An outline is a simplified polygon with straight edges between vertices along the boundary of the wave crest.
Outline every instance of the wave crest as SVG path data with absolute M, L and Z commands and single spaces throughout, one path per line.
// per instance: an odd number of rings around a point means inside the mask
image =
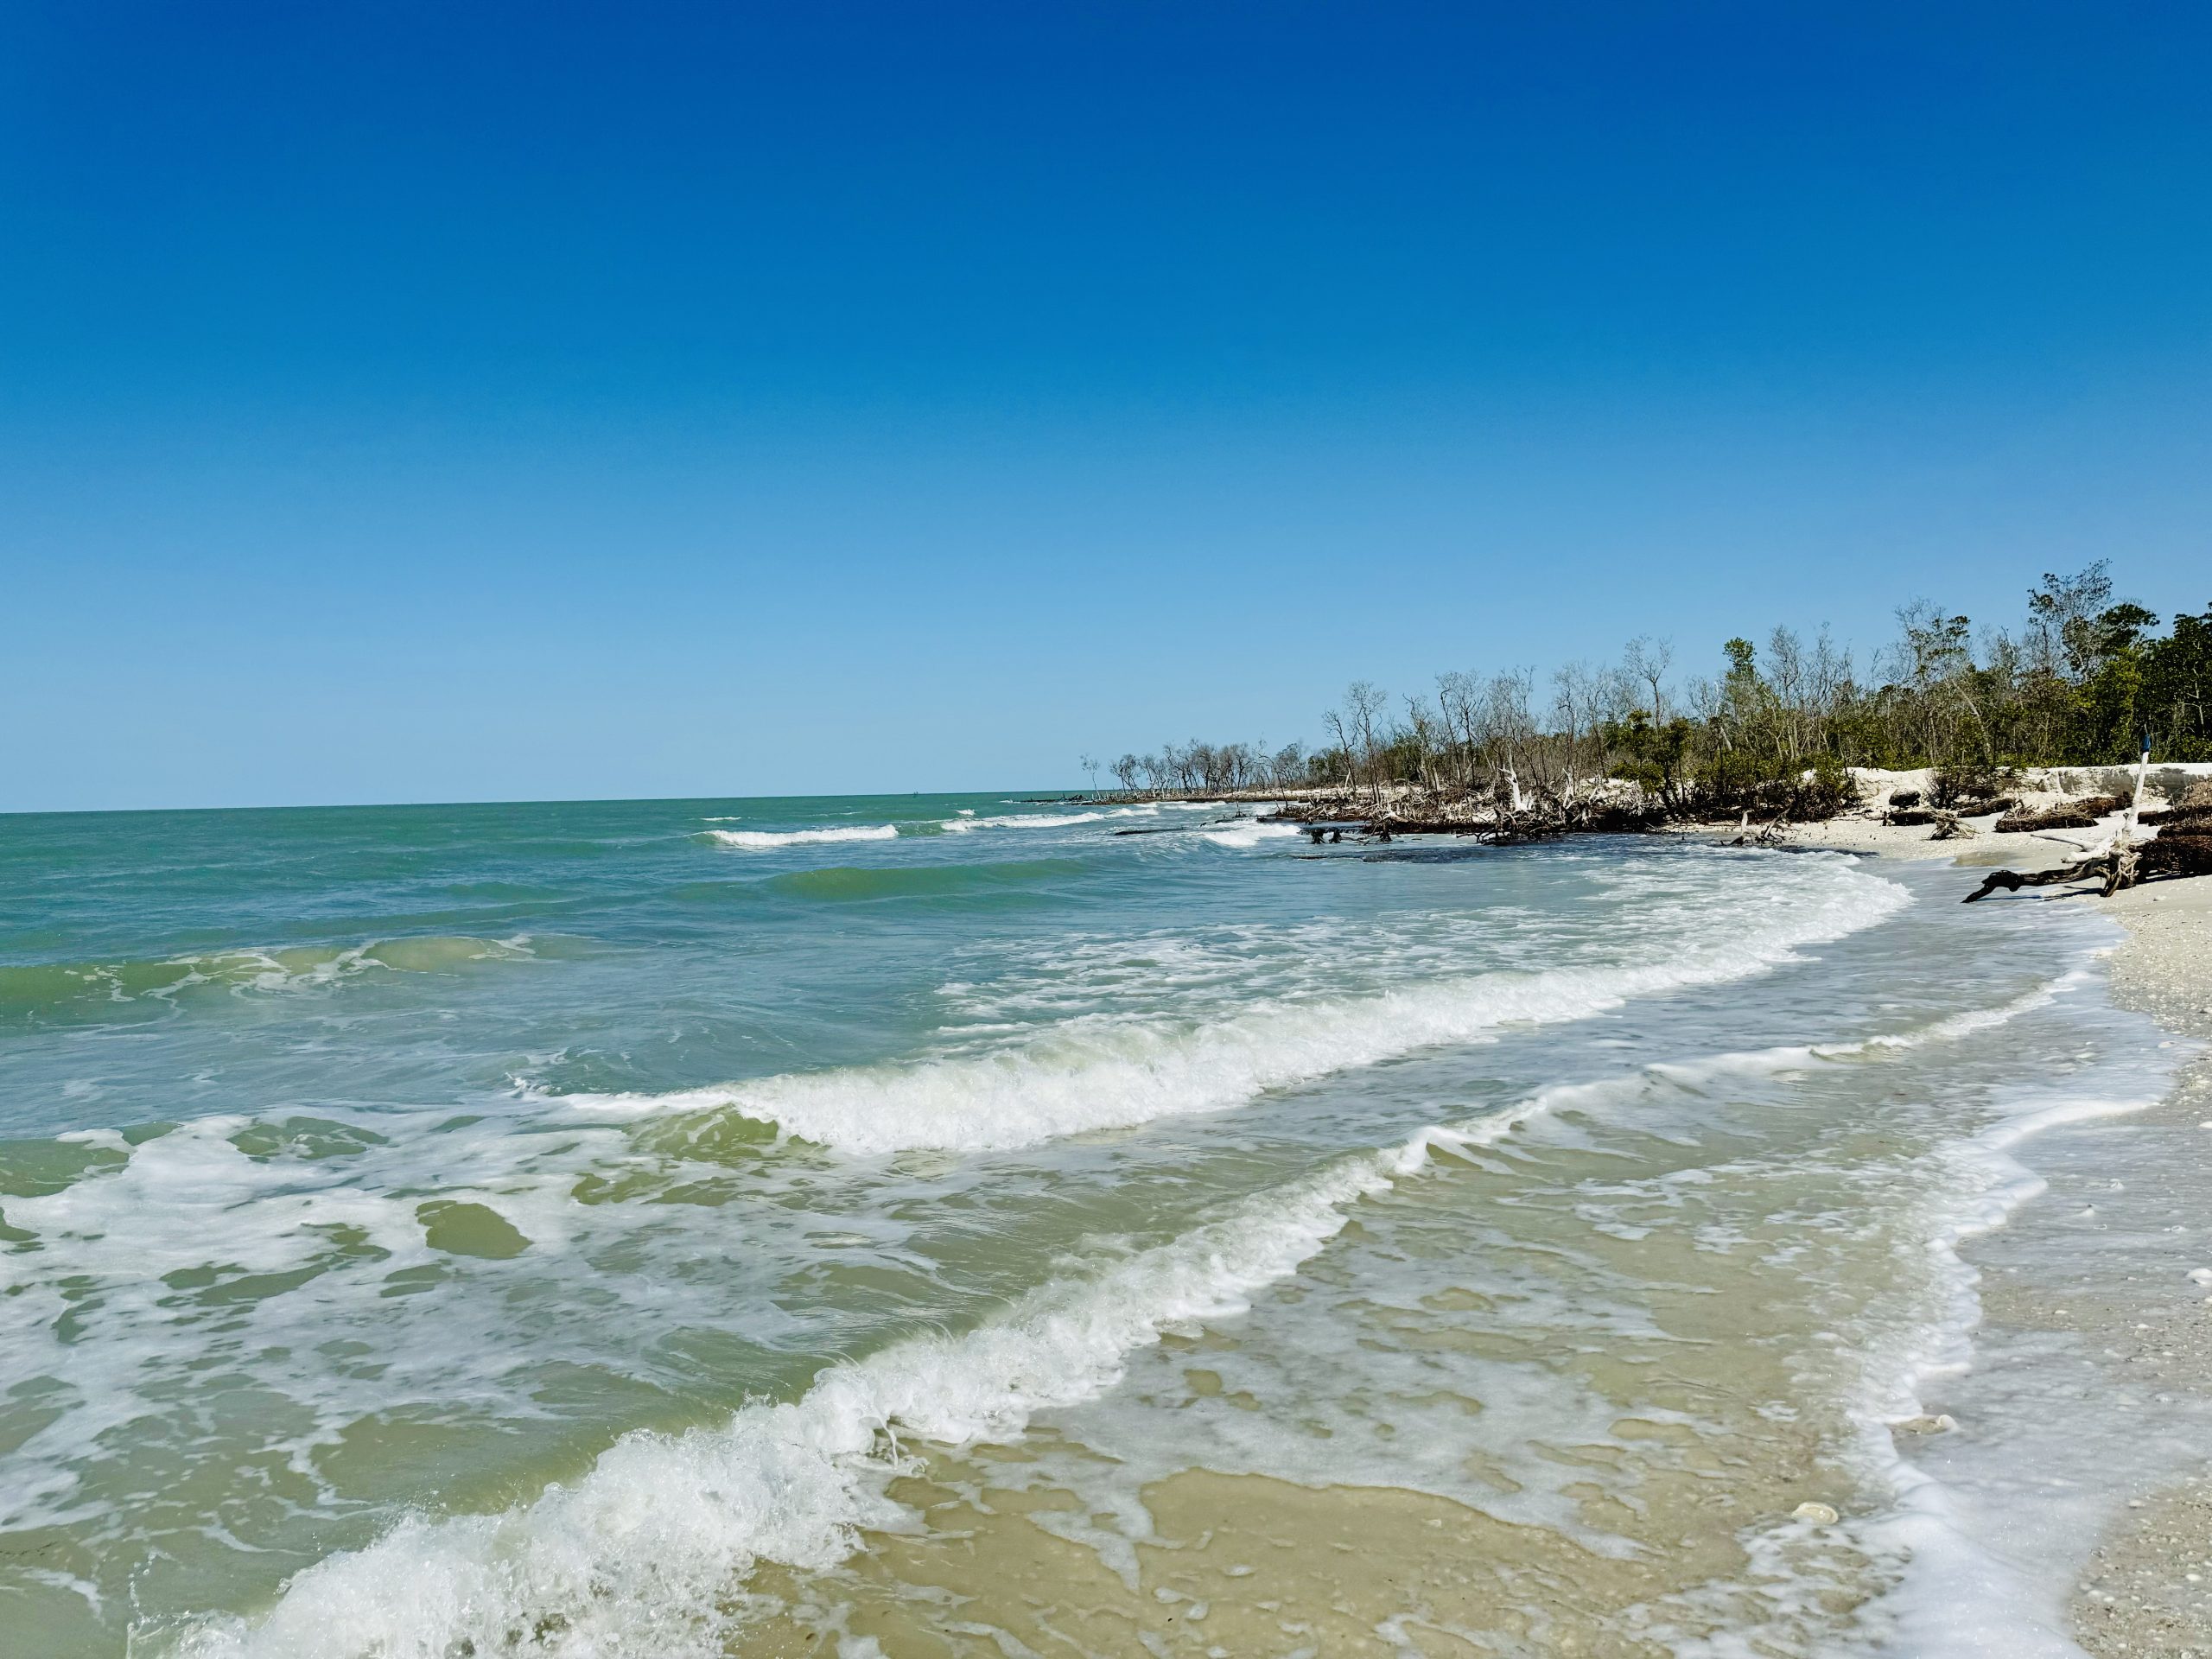
M 895 824 L 832 826 L 789 831 L 766 831 L 710 830 L 703 833 L 718 845 L 752 850 L 766 850 L 790 846 L 895 840 L 900 833 Z
M 578 1110 L 632 1114 L 733 1109 L 810 1141 L 861 1157 L 920 1149 L 987 1152 L 1241 1105 L 1267 1092 L 1443 1045 L 1477 1041 L 1510 1024 L 1549 1025 L 1587 1018 L 1636 996 L 1746 977 L 1787 960 L 1799 946 L 1837 938 L 1874 923 L 1910 901 L 1899 887 L 1841 867 L 1837 880 L 1793 912 L 1770 916 L 1763 928 L 1679 947 L 1664 960 L 1624 966 L 1484 973 L 1330 1000 L 1265 1001 L 1197 1029 L 1164 1020 L 1061 1021 L 1020 1044 L 986 1053 L 850 1067 L 652 1095 L 574 1095 Z
M 365 1549 L 328 1558 L 299 1573 L 259 1622 L 223 1618 L 184 1631 L 166 1650 L 175 1659 L 348 1659 L 366 1653 L 508 1652 L 517 1630 L 536 1631 L 530 1650 L 559 1659 L 643 1659 L 675 1651 L 717 1651 L 743 1616 L 734 1588 L 760 1560 L 824 1571 L 852 1552 L 861 1529 L 896 1527 L 906 1514 L 887 1488 L 915 1464 L 899 1446 L 902 1433 L 950 1446 L 1020 1435 L 1036 1412 L 1092 1399 L 1121 1379 L 1127 1357 L 1174 1325 L 1236 1316 L 1258 1290 L 1287 1276 L 1343 1228 L 1347 1205 L 1421 1169 L 1432 1148 L 1489 1139 L 1485 1126 L 1428 1128 L 1398 1147 L 1344 1158 L 1311 1178 L 1244 1202 L 1223 1218 L 1080 1278 L 1043 1285 L 1000 1318 L 960 1336 L 924 1335 L 825 1369 L 796 1402 L 748 1405 L 720 1426 L 671 1435 L 638 1431 L 618 1441 L 582 1479 L 498 1516 L 407 1520 Z

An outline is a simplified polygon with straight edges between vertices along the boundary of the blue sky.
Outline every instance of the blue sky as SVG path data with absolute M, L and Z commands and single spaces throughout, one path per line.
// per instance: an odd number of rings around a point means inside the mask
M 2110 556 L 2126 593 L 2161 612 L 2212 605 L 2212 15 L 2196 4 L 1148 5 L 18 4 L 0 10 L 0 810 L 1039 786 L 1077 781 L 1074 756 L 1188 737 L 1307 738 L 1347 678 L 1419 690 L 1440 669 L 1556 664 L 1653 632 L 1702 670 L 1728 634 L 1827 621 L 1865 653 L 1910 597 L 2008 621 L 2039 573 Z

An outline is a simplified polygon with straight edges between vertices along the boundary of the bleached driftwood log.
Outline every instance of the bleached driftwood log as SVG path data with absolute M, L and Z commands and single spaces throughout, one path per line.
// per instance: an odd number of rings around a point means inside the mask
M 1980 887 L 1962 902 L 1972 903 L 1999 890 L 2010 891 L 2101 879 L 2103 897 L 2153 878 L 2212 875 L 2212 835 L 2168 833 L 2146 842 L 2121 842 L 2067 866 L 2044 872 L 2024 873 L 2004 869 L 1990 872 Z

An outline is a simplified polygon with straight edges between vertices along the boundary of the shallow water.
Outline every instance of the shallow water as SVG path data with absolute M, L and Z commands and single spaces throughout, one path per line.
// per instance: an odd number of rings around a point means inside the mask
M 0 1612 L 36 1654 L 1510 1652 L 1825 1653 L 1989 1640 L 1988 1652 L 2057 1651 L 2050 1553 L 1966 1457 L 1923 1458 L 1905 1422 L 1967 1360 L 1974 1279 L 1950 1247 L 2032 1194 L 2031 1132 L 2154 1099 L 2173 1059 L 2104 1001 L 2094 920 L 1956 900 L 1956 874 L 1633 841 L 1376 859 L 1205 808 L 1041 808 L 994 796 L 21 817 L 0 825 Z M 1998 1399 L 1973 1433 L 2011 1433 Z

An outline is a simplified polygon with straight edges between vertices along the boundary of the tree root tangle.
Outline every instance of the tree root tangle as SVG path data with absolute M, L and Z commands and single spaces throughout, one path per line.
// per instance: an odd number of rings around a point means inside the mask
M 2108 897 L 2120 890 L 2155 878 L 2212 875 L 2212 834 L 2175 834 L 2170 831 L 2147 842 L 2124 842 L 2063 868 L 2034 874 L 1998 869 L 1986 875 L 1980 887 L 1961 902 L 1973 903 L 1999 890 L 2015 892 L 2026 887 L 2053 886 L 2102 879 L 2101 896 Z

